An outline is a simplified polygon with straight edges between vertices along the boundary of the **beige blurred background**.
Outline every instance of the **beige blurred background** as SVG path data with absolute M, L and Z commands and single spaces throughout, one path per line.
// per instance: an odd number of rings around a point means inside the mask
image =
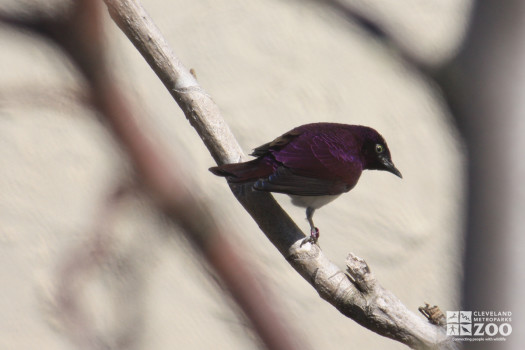
M 303 123 L 322 121 L 369 125 L 385 136 L 403 180 L 382 172 L 365 172 L 355 190 L 316 212 L 315 221 L 321 232 L 321 247 L 332 261 L 343 268 L 346 255 L 351 251 L 367 261 L 383 286 L 396 294 L 414 312 L 425 302 L 439 305 L 443 311 L 458 309 L 461 272 L 464 176 L 462 147 L 438 92 L 424 78 L 393 55 L 392 51 L 332 10 L 314 1 L 273 0 L 252 2 L 236 0 L 146 0 L 142 3 L 185 65 L 195 69 L 200 84 L 214 98 L 245 152 Z M 70 63 L 50 45 L 24 34 L 0 27 L 0 349 L 67 349 L 73 347 L 57 313 L 56 295 L 61 267 L 76 249 L 88 241 L 108 192 L 129 175 L 126 159 L 90 110 L 77 102 L 79 83 Z M 184 240 L 167 238 L 177 233 L 168 229 L 143 200 L 129 200 L 119 209 L 111 242 L 112 258 L 98 271 L 86 274 L 84 293 L 79 296 L 91 314 L 95 327 L 109 340 L 128 334 L 132 340 L 130 348 L 167 349 L 249 349 L 258 348 L 247 326 Z M 200 139 L 151 69 L 111 21 L 107 18 L 108 41 L 115 73 L 139 113 L 195 183 L 195 194 L 208 202 L 259 271 L 283 316 L 314 349 L 401 349 L 407 347 L 366 330 L 327 304 L 286 262 L 233 197 L 224 181 L 206 170 L 214 163 Z M 382 23 L 420 58 L 436 63 L 452 54 L 464 34 L 470 3 L 464 0 L 355 1 L 351 3 Z M 308 233 L 303 209 L 293 207 L 286 197 L 276 196 L 289 214 Z M 0 6 L 16 9 L 37 1 L 9 1 Z

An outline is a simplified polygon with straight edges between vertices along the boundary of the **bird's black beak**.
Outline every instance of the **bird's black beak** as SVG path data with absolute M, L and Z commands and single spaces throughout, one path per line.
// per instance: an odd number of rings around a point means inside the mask
M 386 158 L 382 158 L 381 161 L 382 162 L 384 166 L 384 170 L 388 171 L 401 178 L 402 178 L 402 174 L 401 173 L 395 166 L 391 160 Z

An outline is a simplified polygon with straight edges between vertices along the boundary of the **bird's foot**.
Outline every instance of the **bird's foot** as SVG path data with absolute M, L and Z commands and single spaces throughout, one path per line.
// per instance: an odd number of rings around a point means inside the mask
M 316 227 L 312 227 L 311 229 L 311 233 L 310 237 L 305 238 L 301 244 L 300 246 L 301 246 L 306 243 L 308 243 L 317 244 L 320 234 L 319 229 Z

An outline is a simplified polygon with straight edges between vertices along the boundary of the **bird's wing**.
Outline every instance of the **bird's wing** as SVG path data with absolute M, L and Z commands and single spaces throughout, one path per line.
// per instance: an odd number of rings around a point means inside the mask
M 331 126 L 329 129 L 320 125 L 314 129 L 311 125 L 304 125 L 286 133 L 272 141 L 257 148 L 251 154 L 258 157 L 270 157 L 281 165 L 275 172 L 266 179 L 259 180 L 253 187 L 259 190 L 299 195 L 317 195 L 338 194 L 348 191 L 356 185 L 362 171 L 361 160 L 359 156 L 360 148 L 353 134 L 346 129 Z
M 276 192 L 295 195 L 308 196 L 334 195 L 343 193 L 351 189 L 348 185 L 341 181 L 335 180 L 320 179 L 298 175 L 293 173 L 291 169 L 284 167 L 279 167 L 274 173 L 267 178 L 258 180 L 253 186 L 256 190 L 272 192 Z
M 362 164 L 359 155 L 360 150 L 357 143 L 353 135 L 346 133 L 336 133 L 328 135 L 324 134 L 310 135 L 303 134 L 287 144 L 279 150 L 272 152 L 275 159 L 283 165 L 291 170 L 294 174 L 316 179 L 333 180 L 339 180 L 352 185 L 355 185 L 362 171 Z
M 302 134 L 302 130 L 300 128 L 296 128 L 280 136 L 274 140 L 258 147 L 254 149 L 250 155 L 260 157 L 268 154 L 272 151 L 276 151 L 284 147 L 291 141 Z

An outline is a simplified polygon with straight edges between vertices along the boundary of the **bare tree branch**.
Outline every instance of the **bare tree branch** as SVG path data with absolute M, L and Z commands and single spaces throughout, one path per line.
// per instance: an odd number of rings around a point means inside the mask
M 379 334 L 394 339 L 414 348 L 423 349 L 439 348 L 444 349 L 453 349 L 456 345 L 448 339 L 443 328 L 433 325 L 410 311 L 396 298 L 389 292 L 383 289 L 369 273 L 369 269 L 357 269 L 351 268 L 353 281 L 368 281 L 365 290 L 359 288 L 359 283 L 351 281 L 344 272 L 326 258 L 318 246 L 309 244 L 300 245 L 304 235 L 290 218 L 278 205 L 270 194 L 253 191 L 250 186 L 239 186 L 231 185 L 231 189 L 236 197 L 270 240 L 287 260 L 317 291 L 321 297 L 336 307 L 340 312 Z M 243 157 L 240 148 L 220 115 L 217 107 L 206 92 L 199 86 L 192 75 L 180 62 L 173 53 L 159 31 L 137 0 L 105 0 L 112 18 L 144 57 L 179 104 L 192 125 L 194 126 L 218 164 L 238 161 Z
M 194 77 L 175 56 L 167 42 L 161 36 L 157 28 L 143 8 L 137 3 L 121 1 L 105 1 L 108 6 L 110 15 L 121 28 L 126 28 L 126 34 L 149 64 L 179 105 L 192 125 L 197 131 L 217 163 L 226 163 L 237 162 L 244 157 L 241 147 L 239 146 L 225 121 L 220 115 L 217 105 L 212 101 L 210 96 L 199 86 Z

